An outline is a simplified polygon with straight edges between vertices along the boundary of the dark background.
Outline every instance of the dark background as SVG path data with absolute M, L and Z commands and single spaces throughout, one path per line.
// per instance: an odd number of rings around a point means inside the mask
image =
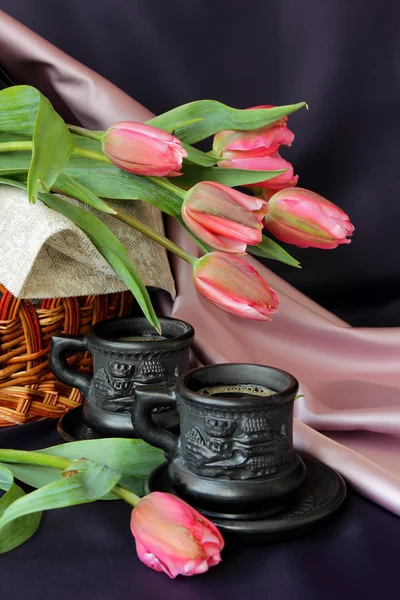
M 300 179 L 299 186 L 314 190 L 337 204 L 349 214 L 356 228 L 352 244 L 332 251 L 289 249 L 304 265 L 300 271 L 268 260 L 268 266 L 309 296 L 353 325 L 370 326 L 400 326 L 400 269 L 398 231 L 400 220 L 400 202 L 397 151 L 400 129 L 400 3 L 378 0 L 112 0 L 0 0 L 0 7 L 69 54 L 101 74 L 156 113 L 196 99 L 213 98 L 239 108 L 262 104 L 286 104 L 306 100 L 311 108 L 290 117 L 290 127 L 297 133 L 293 147 L 281 153 L 294 164 Z

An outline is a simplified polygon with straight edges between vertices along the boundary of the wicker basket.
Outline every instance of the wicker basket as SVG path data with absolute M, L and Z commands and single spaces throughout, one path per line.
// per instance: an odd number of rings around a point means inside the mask
M 78 334 L 85 334 L 94 323 L 108 318 L 131 315 L 135 303 L 131 293 L 127 292 L 97 296 L 49 299 L 39 301 L 35 304 L 28 300 L 17 299 L 10 292 L 0 285 L 1 298 L 0 303 L 0 427 L 24 423 L 45 418 L 58 418 L 68 410 L 79 405 L 82 400 L 79 390 L 65 385 L 58 381 L 49 369 L 48 356 L 51 336 L 59 333 Z M 77 369 L 87 373 L 91 371 L 91 358 L 88 352 L 72 354 L 67 360 Z

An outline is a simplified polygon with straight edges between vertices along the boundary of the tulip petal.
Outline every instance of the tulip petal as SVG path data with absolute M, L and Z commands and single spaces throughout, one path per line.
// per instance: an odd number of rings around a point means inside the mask
M 182 159 L 188 155 L 179 139 L 162 131 L 147 125 L 131 122 L 122 122 L 114 125 L 107 130 L 103 142 L 103 150 L 107 157 L 115 164 L 126 171 L 142 175 L 165 176 L 171 173 L 177 175 L 182 164 Z
M 202 241 L 212 248 L 223 251 L 237 253 L 241 254 L 246 252 L 246 243 L 239 240 L 226 238 L 227 237 L 214 235 L 208 228 L 202 226 L 202 224 L 192 218 L 191 215 L 186 212 L 182 211 L 182 216 L 185 223 L 192 233 Z
M 207 300 L 228 312 L 252 319 L 263 320 L 269 320 L 269 316 L 275 314 L 278 308 L 279 301 L 277 295 L 268 285 L 254 268 L 245 261 L 235 256 L 221 252 L 213 252 L 199 259 L 194 269 L 194 279 L 196 288 Z
M 193 215 L 193 217 L 196 222 L 208 230 L 209 232 L 226 237 L 239 240 L 249 244 L 255 245 L 261 242 L 262 238 L 262 227 L 257 218 L 254 218 L 254 227 L 249 227 L 239 222 L 227 220 L 226 218 L 210 215 L 206 215 L 199 213 Z
M 132 512 L 131 521 L 131 530 L 135 537 L 138 556 L 143 563 L 157 571 L 163 571 L 172 578 L 180 574 L 185 575 L 193 575 L 202 573 L 220 561 L 220 553 L 224 545 L 222 536 L 215 526 L 186 503 L 173 495 L 159 492 L 153 492 L 141 500 Z
M 253 320 L 262 320 L 269 321 L 271 320 L 268 314 L 264 314 L 257 309 L 241 301 L 237 301 L 227 295 L 207 282 L 200 280 L 196 282 L 196 289 L 211 303 L 229 313 Z
M 323 249 L 333 249 L 342 244 L 348 244 L 352 241 L 346 238 L 352 235 L 354 227 L 345 212 L 329 201 L 316 193 L 300 188 L 295 189 L 285 189 L 273 195 L 269 201 L 270 212 L 265 219 L 265 227 L 278 239 L 301 248 L 313 247 Z
M 264 215 L 268 213 L 269 208 L 267 203 L 264 199 L 249 195 L 241 192 L 232 188 L 229 188 L 223 184 L 211 181 L 205 181 L 200 184 L 206 186 L 222 191 L 224 195 L 229 196 L 229 199 L 248 211 L 251 212 L 262 219 Z

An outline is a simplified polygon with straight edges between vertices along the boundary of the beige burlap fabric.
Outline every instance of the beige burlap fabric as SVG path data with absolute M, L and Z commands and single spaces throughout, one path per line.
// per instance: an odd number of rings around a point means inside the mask
M 23 190 L 0 184 L 0 282 L 17 297 L 34 299 L 110 293 L 126 290 L 126 286 L 81 230 L 66 218 L 52 210 L 39 201 L 33 205 L 28 202 L 27 195 Z M 170 269 L 166 251 L 158 244 L 109 215 L 92 211 L 109 227 L 122 243 L 146 285 L 166 289 L 174 298 L 175 292 L 174 282 Z M 159 232 L 164 234 L 162 217 L 159 211 L 147 203 L 138 201 L 110 201 L 111 206 L 118 206 Z M 77 204 L 76 200 L 67 200 Z

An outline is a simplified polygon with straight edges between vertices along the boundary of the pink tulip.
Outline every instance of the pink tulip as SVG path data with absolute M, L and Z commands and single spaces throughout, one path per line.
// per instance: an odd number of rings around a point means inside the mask
M 254 268 L 245 261 L 238 257 L 227 253 L 217 251 L 205 255 L 198 260 L 194 268 L 194 281 L 197 291 L 210 302 L 225 311 L 246 318 L 256 320 L 270 320 L 270 316 L 277 312 L 279 303 L 278 296 L 268 285 Z
M 277 190 L 296 185 L 299 176 L 294 175 L 293 166 L 281 157 L 278 151 L 281 145 L 286 145 L 290 146 L 294 138 L 294 133 L 286 126 L 287 116 L 269 125 L 250 131 L 234 131 L 228 130 L 217 133 L 214 137 L 213 151 L 219 158 L 217 165 L 223 168 L 234 168 L 248 170 L 286 170 L 281 174 L 268 180 L 253 184 L 249 187 L 266 187 Z M 261 105 L 247 110 L 262 108 L 273 108 L 269 105 Z
M 182 217 L 186 225 L 196 237 L 214 249 L 235 253 L 245 253 L 247 245 L 258 245 L 262 240 L 262 220 L 268 211 L 268 204 L 264 200 L 247 195 L 222 184 L 210 181 L 204 181 L 197 184 L 187 192 L 182 208 Z
M 265 226 L 278 240 L 303 248 L 313 247 L 323 249 L 332 249 L 341 244 L 348 244 L 352 241 L 346 237 L 352 235 L 354 228 L 347 214 L 334 204 L 321 196 L 308 190 L 299 188 L 293 189 L 289 188 L 279 191 L 270 198 L 269 203 L 270 210 L 265 219 Z
M 140 175 L 155 176 L 167 176 L 172 177 L 181 175 L 180 171 L 182 160 L 187 154 L 179 139 L 168 133 L 145 124 L 125 121 L 114 124 L 107 130 L 103 139 L 103 151 L 110 161 L 123 170 Z
M 277 121 L 266 126 L 250 131 L 242 131 L 228 130 L 217 133 L 214 137 L 213 150 L 221 159 L 230 158 L 225 154 L 233 151 L 257 151 L 259 156 L 274 155 L 282 144 L 290 146 L 294 138 L 293 132 L 289 130 L 286 124 L 287 116 Z M 268 108 L 272 108 L 272 105 L 263 105 L 259 106 L 253 107 L 247 110 Z
M 190 576 L 206 572 L 209 567 L 216 565 L 221 561 L 220 553 L 225 545 L 218 528 L 185 502 L 169 493 L 154 492 L 142 498 L 132 512 L 131 521 L 131 531 L 135 538 L 138 556 L 143 563 L 156 571 L 167 573 L 170 578 L 174 578 L 178 575 Z
M 234 168 L 252 170 L 266 170 L 270 171 L 277 170 L 285 170 L 284 172 L 270 179 L 251 184 L 245 187 L 266 188 L 279 190 L 285 188 L 296 185 L 298 180 L 298 175 L 294 175 L 293 166 L 287 161 L 282 158 L 277 151 L 273 156 L 254 156 L 253 150 L 249 152 L 231 152 L 232 158 L 223 165 L 219 163 L 217 164 L 226 168 Z

